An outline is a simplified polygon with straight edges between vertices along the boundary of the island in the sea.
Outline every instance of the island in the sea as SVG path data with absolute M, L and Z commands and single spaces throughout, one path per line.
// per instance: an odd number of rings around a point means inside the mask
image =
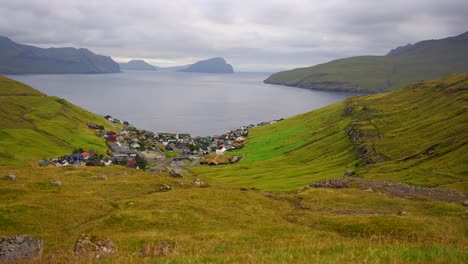
M 176 66 L 168 67 L 161 67 L 150 64 L 143 60 L 131 60 L 125 63 L 120 63 L 120 68 L 123 70 L 140 70 L 149 71 L 172 72 L 185 72 L 208 73 L 234 73 L 233 66 L 227 63 L 225 59 L 220 57 L 219 57 L 209 59 L 196 62 L 192 64 Z
M 157 71 L 158 69 L 158 67 L 150 64 L 143 60 L 131 60 L 126 63 L 119 63 L 121 69 L 124 70 L 142 70 Z
M 214 58 L 213 58 L 196 62 L 188 67 L 179 71 L 186 72 L 190 72 L 211 73 L 234 73 L 234 70 L 232 66 L 226 62 L 224 58 L 218 57 Z

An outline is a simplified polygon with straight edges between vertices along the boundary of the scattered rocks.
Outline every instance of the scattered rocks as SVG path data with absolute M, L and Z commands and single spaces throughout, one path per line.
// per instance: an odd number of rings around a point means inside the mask
M 16 181 L 17 177 L 14 175 L 10 173 L 9 173 L 4 177 L 7 179 L 12 181 Z
M 346 170 L 348 169 L 344 170 L 344 176 L 351 177 L 351 176 L 355 176 L 355 172 L 351 170 Z
M 26 235 L 12 235 L 10 236 L 0 236 L 0 262 L 11 262 L 22 261 L 37 258 L 41 258 L 43 251 L 43 240 L 39 238 L 35 237 L 31 237 Z
M 91 236 L 88 234 L 82 234 L 75 243 L 73 247 L 73 251 L 76 255 L 85 256 L 92 256 L 98 258 L 115 254 L 117 250 L 115 244 L 111 240 L 102 238 L 95 236 Z
M 397 213 L 397 215 L 402 216 L 406 216 L 407 214 L 408 213 L 404 210 L 399 210 Z
M 96 176 L 92 176 L 91 179 L 106 180 L 109 178 L 105 175 L 94 175 Z
M 348 181 L 345 179 L 330 179 L 326 180 L 314 183 L 310 185 L 310 187 L 321 188 L 338 188 L 336 189 L 344 188 L 348 188 Z
M 164 242 L 160 242 L 157 244 L 149 244 L 145 245 L 140 249 L 139 254 L 142 257 L 162 257 L 167 256 L 175 252 L 176 245 L 174 242 L 170 242 L 162 241 Z
M 418 187 L 405 184 L 386 181 L 366 179 L 355 177 L 342 177 L 344 178 L 329 179 L 311 184 L 310 187 L 321 188 L 344 188 L 353 187 L 361 190 L 376 191 L 387 193 L 399 197 L 425 197 L 434 200 L 449 202 L 458 202 L 467 201 L 468 194 L 459 191 L 441 188 L 422 187 Z
M 160 190 L 164 192 L 167 191 L 173 190 L 173 187 L 169 186 L 170 185 L 163 184 L 162 186 L 161 184 Z
M 51 180 L 51 183 L 54 185 L 61 186 L 62 184 L 63 183 L 59 180 Z
M 202 182 L 200 178 L 196 178 L 193 182 L 192 180 L 192 184 L 198 186 L 204 185 L 204 184 L 203 180 Z
M 463 203 L 464 206 L 468 206 L 468 200 L 465 200 Z

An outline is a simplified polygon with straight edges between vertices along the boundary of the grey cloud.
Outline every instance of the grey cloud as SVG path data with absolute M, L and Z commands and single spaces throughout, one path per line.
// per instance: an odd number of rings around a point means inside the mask
M 366 0 L 358 1 L 344 0 L 322 1 L 298 0 L 255 1 L 187 0 L 160 1 L 144 0 L 125 1 L 37 0 L 3 0 L 0 9 L 0 35 L 5 35 L 18 42 L 44 46 L 64 46 L 85 47 L 99 53 L 121 58 L 138 58 L 168 61 L 174 64 L 216 56 L 223 56 L 238 69 L 265 70 L 311 65 L 342 57 L 367 54 L 374 55 L 384 54 L 396 46 L 425 39 L 440 38 L 467 32 L 468 18 L 468 0 L 445 0 L 382 1 Z

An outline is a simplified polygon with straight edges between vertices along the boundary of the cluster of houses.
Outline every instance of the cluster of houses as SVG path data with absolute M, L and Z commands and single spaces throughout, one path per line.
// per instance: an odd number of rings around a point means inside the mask
M 227 151 L 244 147 L 245 140 L 248 135 L 249 129 L 258 126 L 263 126 L 281 121 L 283 119 L 267 122 L 263 122 L 256 125 L 243 126 L 235 130 L 231 130 L 221 135 L 192 138 L 190 134 L 174 133 L 155 133 L 151 131 L 144 130 L 140 130 L 132 126 L 127 122 L 123 122 L 108 115 L 103 118 L 110 122 L 123 124 L 123 128 L 120 132 L 110 131 L 106 131 L 104 127 L 93 123 L 87 123 L 88 128 L 96 130 L 97 134 L 105 139 L 109 148 L 108 157 L 99 156 L 93 151 L 79 151 L 56 159 L 44 160 L 40 161 L 41 166 L 109 166 L 115 164 L 124 165 L 129 167 L 138 168 L 142 166 L 142 161 L 146 162 L 150 160 L 149 156 L 155 156 L 162 160 L 169 156 L 173 157 L 174 161 L 180 161 L 191 158 L 199 158 L 210 153 L 218 155 L 222 155 Z M 239 161 L 237 159 L 229 159 L 230 163 Z M 156 158 L 154 162 L 159 161 Z
M 71 166 L 75 166 L 79 167 L 84 166 L 109 166 L 113 164 L 113 160 L 107 157 L 103 157 L 103 155 L 98 155 L 92 150 L 87 151 L 77 150 L 71 154 L 63 156 L 58 158 L 50 159 L 45 159 L 40 161 L 39 165 L 43 167 L 54 167 Z

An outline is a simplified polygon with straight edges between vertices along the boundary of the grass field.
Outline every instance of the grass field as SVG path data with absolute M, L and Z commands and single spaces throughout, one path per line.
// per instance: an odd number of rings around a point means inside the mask
M 109 238 L 118 245 L 118 254 L 104 262 L 143 263 L 164 262 L 187 263 L 214 262 L 257 263 L 340 263 L 359 262 L 400 263 L 407 262 L 462 263 L 466 261 L 468 247 L 466 217 L 466 208 L 459 204 L 436 202 L 418 198 L 412 199 L 395 198 L 378 192 L 366 192 L 355 189 L 338 190 L 324 189 L 308 189 L 301 192 L 296 191 L 267 193 L 253 190 L 242 190 L 222 181 L 202 178 L 208 184 L 204 187 L 196 187 L 190 184 L 194 176 L 189 176 L 181 180 L 120 167 L 106 168 L 9 168 L 1 167 L 0 174 L 13 173 L 18 177 L 16 183 L 0 178 L 0 234 L 24 233 L 44 238 L 45 248 L 43 260 L 57 263 L 72 262 L 92 262 L 88 259 L 74 258 L 71 253 L 74 242 L 81 233 L 89 233 Z M 177 243 L 176 252 L 167 257 L 155 260 L 139 258 L 137 252 L 145 244 L 160 241 L 171 241 Z M 160 187 L 165 184 L 175 187 L 173 191 L 163 192 Z M 97 180 L 90 177 L 103 174 L 107 175 L 109 180 Z M 57 186 L 50 184 L 53 179 L 62 180 L 63 186 Z M 409 215 L 403 216 L 396 215 L 399 209 L 405 209 Z

